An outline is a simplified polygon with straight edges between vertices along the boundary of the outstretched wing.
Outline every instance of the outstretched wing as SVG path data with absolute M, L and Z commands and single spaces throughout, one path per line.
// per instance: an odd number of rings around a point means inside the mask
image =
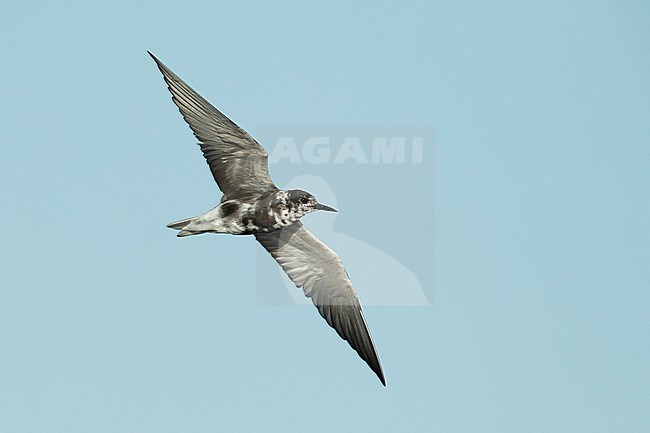
M 265 150 L 245 131 L 229 119 L 195 91 L 159 60 L 149 52 L 163 75 L 175 103 L 196 137 L 200 140 L 199 144 L 215 180 L 227 199 L 255 197 L 266 191 L 277 189 L 270 178 L 268 167 L 268 156 Z
M 382 384 L 386 384 L 380 362 L 362 312 L 361 307 L 349 277 L 336 253 L 312 234 L 299 221 L 286 228 L 268 233 L 259 233 L 254 236 L 280 265 L 297 287 L 302 287 L 306 296 L 311 299 L 321 315 L 327 322 L 350 345 L 378 376 Z

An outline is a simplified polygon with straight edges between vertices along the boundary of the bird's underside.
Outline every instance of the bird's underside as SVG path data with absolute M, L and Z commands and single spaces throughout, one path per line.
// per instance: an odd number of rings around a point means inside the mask
M 162 73 L 175 103 L 196 137 L 214 178 L 224 195 L 219 205 L 205 214 L 171 223 L 168 227 L 178 230 L 181 237 L 203 233 L 252 234 L 278 263 L 297 287 L 303 289 L 305 296 L 309 297 L 328 324 L 350 345 L 378 376 L 382 384 L 386 384 L 380 362 L 353 286 L 337 254 L 309 232 L 300 221 L 300 217 L 315 210 L 336 211 L 319 203 L 308 193 L 298 190 L 284 191 L 277 188 L 268 174 L 268 154 L 251 136 L 224 115 L 183 81 L 153 55 L 149 53 Z
M 271 232 L 288 226 L 299 220 L 299 215 L 285 204 L 289 192 L 275 189 L 248 201 L 234 199 L 222 201 L 218 206 L 202 215 L 170 223 L 168 227 L 179 231 L 178 236 L 182 237 L 205 233 L 220 233 L 238 235 L 247 235 L 259 232 Z

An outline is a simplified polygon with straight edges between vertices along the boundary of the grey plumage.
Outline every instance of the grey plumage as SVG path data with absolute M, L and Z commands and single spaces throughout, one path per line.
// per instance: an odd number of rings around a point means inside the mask
M 173 72 L 149 52 L 162 73 L 170 91 L 174 102 L 199 141 L 202 152 L 220 189 L 224 194 L 225 199 L 242 199 L 256 197 L 265 192 L 277 189 L 270 177 L 268 170 L 268 154 L 252 137 L 196 92 Z
M 310 233 L 299 220 L 304 215 L 315 210 L 336 211 L 321 204 L 309 193 L 298 190 L 284 191 L 277 188 L 269 176 L 267 152 L 248 134 L 196 92 L 153 55 L 149 53 L 162 73 L 175 103 L 196 137 L 214 178 L 224 195 L 219 205 L 203 215 L 170 223 L 168 227 L 179 231 L 178 236 L 188 236 L 208 232 L 244 235 L 252 234 L 280 265 L 297 287 L 302 288 L 306 296 L 310 298 L 323 318 L 350 345 L 378 376 L 382 384 L 386 384 L 380 362 L 357 297 L 349 277 L 336 253 Z
M 286 228 L 268 233 L 256 233 L 256 238 L 280 265 L 297 287 L 302 288 L 306 296 L 310 298 L 321 315 L 340 337 L 349 342 L 350 345 L 378 376 L 385 386 L 385 381 L 380 362 L 362 312 L 361 307 L 349 277 L 336 253 L 307 230 L 302 223 L 299 221 Z

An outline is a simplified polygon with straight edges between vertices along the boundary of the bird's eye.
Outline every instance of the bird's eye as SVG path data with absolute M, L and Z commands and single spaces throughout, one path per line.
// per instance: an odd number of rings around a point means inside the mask
M 301 203 L 304 204 L 308 203 L 308 199 L 305 197 L 301 197 L 300 200 Z

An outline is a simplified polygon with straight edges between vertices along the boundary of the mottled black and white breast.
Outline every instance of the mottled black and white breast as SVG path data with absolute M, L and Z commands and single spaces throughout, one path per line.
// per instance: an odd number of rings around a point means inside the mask
M 294 223 L 303 215 L 298 209 L 292 206 L 289 197 L 289 192 L 285 191 L 279 190 L 260 198 L 247 209 L 241 216 L 241 223 L 247 232 L 243 234 L 251 234 L 259 232 L 271 232 L 288 226 Z

